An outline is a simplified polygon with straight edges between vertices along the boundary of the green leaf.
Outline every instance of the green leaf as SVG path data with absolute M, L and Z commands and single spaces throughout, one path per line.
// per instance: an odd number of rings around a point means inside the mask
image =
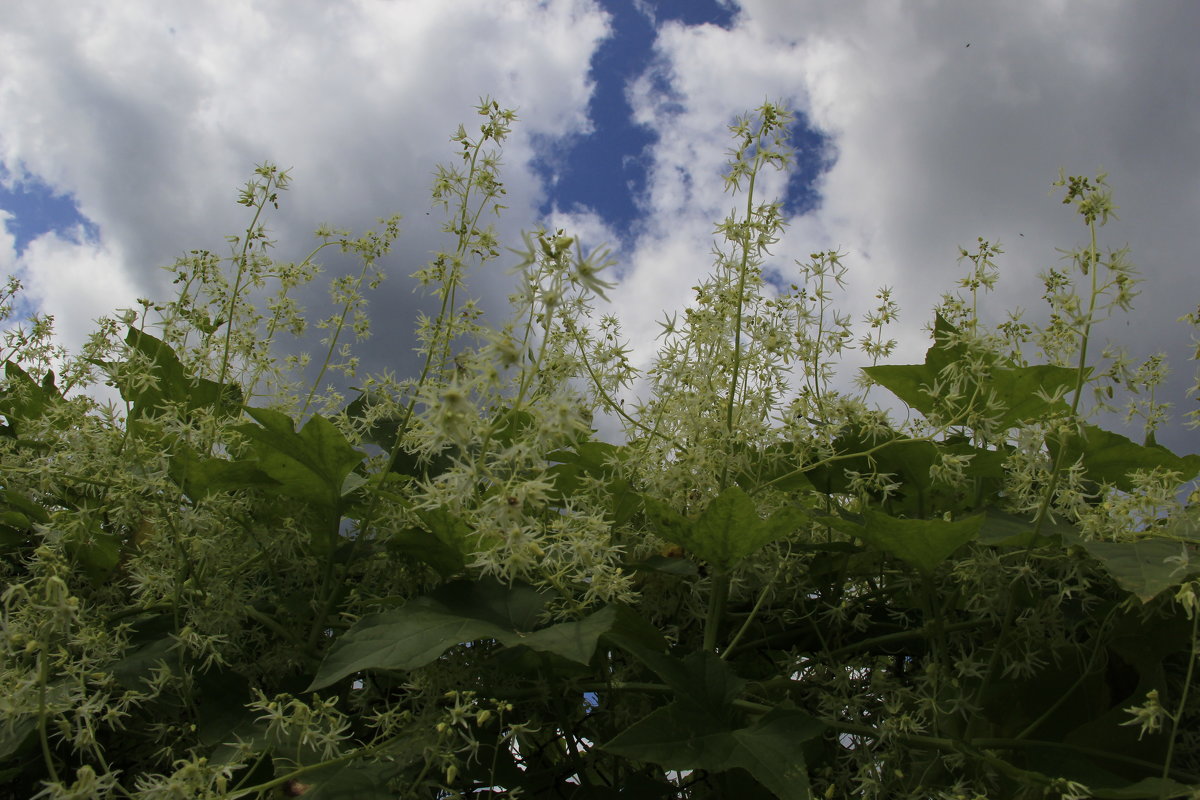
M 547 469 L 547 475 L 553 478 L 555 488 L 553 496 L 557 502 L 563 502 L 575 494 L 584 476 L 600 479 L 612 480 L 615 470 L 615 462 L 624 457 L 624 448 L 604 442 L 584 441 L 577 443 L 572 450 L 560 450 L 549 453 L 546 457 L 548 461 L 557 462 Z
M 230 460 L 213 457 L 202 457 L 193 448 L 180 441 L 172 452 L 168 472 L 171 477 L 193 501 L 198 501 L 211 494 L 256 488 L 277 491 L 281 483 L 261 470 L 257 462 L 246 460 Z
M 971 382 L 961 388 L 962 400 L 952 405 L 930 394 L 929 390 L 937 381 L 946 367 L 969 357 L 967 350 L 962 344 L 950 345 L 949 340 L 959 332 L 939 314 L 935 320 L 934 345 L 927 351 L 925 363 L 920 365 L 885 365 L 863 368 L 864 372 L 876 383 L 888 389 L 912 408 L 927 416 L 937 411 L 955 414 L 968 410 L 968 398 L 975 394 L 996 399 L 1002 409 L 998 425 L 1000 429 L 1010 428 L 1024 421 L 1066 411 L 1068 407 L 1062 400 L 1049 402 L 1042 396 L 1052 396 L 1075 385 L 1077 374 L 1074 369 L 1050 365 L 1015 367 L 1006 364 L 997 358 L 989 365 L 987 382 L 982 385 Z
M 1152 599 L 1165 589 L 1180 585 L 1192 575 L 1200 571 L 1200 559 L 1192 557 L 1186 545 L 1169 539 L 1150 538 L 1132 542 L 1104 542 L 1094 541 L 1082 542 L 1082 546 L 1099 561 L 1120 586 L 1135 595 L 1145 603 Z
M 388 541 L 388 549 L 427 564 L 446 577 L 461 573 L 465 568 L 465 556 L 470 550 L 468 538 L 472 532 L 465 522 L 444 509 L 419 510 L 417 514 L 428 530 L 408 528 L 395 533 Z
M 1001 547 L 1023 547 L 1032 546 L 1036 547 L 1053 544 L 1061 540 L 1064 534 L 1071 536 L 1076 535 L 1078 530 L 1075 526 L 1061 522 L 1043 522 L 1040 534 L 1034 538 L 1034 521 L 1027 517 L 1006 512 L 993 508 L 985 510 L 985 518 L 980 530 L 979 540 L 982 544 Z
M 743 769 L 782 800 L 808 800 L 811 796 L 802 744 L 820 734 L 825 727 L 809 716 L 795 710 L 776 708 L 750 726 L 732 729 L 700 705 L 675 702 L 653 712 L 601 747 L 606 751 L 638 761 L 651 762 L 672 770 L 703 769 L 717 773 L 736 768 Z
M 664 504 L 652 498 L 644 498 L 647 510 L 661 537 L 682 546 L 693 554 L 718 568 L 727 570 L 768 543 L 787 535 L 798 527 L 804 519 L 803 512 L 793 508 L 782 508 L 766 520 L 760 518 L 754 501 L 738 486 L 730 486 L 714 498 L 696 520 L 688 520 Z
M 516 583 L 508 587 L 491 578 L 474 581 L 457 581 L 445 584 L 423 599 L 454 614 L 488 621 L 509 631 L 529 632 L 536 628 L 547 604 L 554 595 L 550 592 L 540 592 L 527 584 Z
M 54 383 L 52 372 L 47 374 L 47 379 L 40 384 L 33 380 L 24 369 L 14 362 L 5 361 L 5 375 L 8 387 L 0 391 L 0 414 L 4 415 L 8 423 L 8 432 L 15 437 L 20 435 L 21 423 L 40 419 L 54 404 L 62 401 L 62 397 Z
M 1161 445 L 1138 445 L 1127 438 L 1092 425 L 1084 425 L 1082 436 L 1073 436 L 1067 441 L 1064 454 L 1066 464 L 1073 464 L 1082 459 L 1088 479 L 1100 483 L 1107 483 L 1122 491 L 1135 491 L 1135 486 L 1129 475 L 1134 471 L 1148 471 L 1154 469 L 1165 469 L 1181 472 L 1183 481 L 1189 480 L 1200 473 L 1200 456 L 1192 455 L 1180 457 Z M 1057 458 L 1060 447 L 1054 444 L 1050 449 L 1051 455 Z
M 684 577 L 692 577 L 698 575 L 699 569 L 693 561 L 683 557 L 672 557 L 656 555 L 636 563 L 628 564 L 628 568 L 640 571 L 649 571 Z
M 173 349 L 163 341 L 145 332 L 131 327 L 125 341 L 150 361 L 150 374 L 155 380 L 149 384 L 123 382 L 119 388 L 122 398 L 132 403 L 131 418 L 154 417 L 161 414 L 163 405 L 167 403 L 182 405 L 185 411 L 191 411 L 204 407 L 218 407 L 231 414 L 240 407 L 242 399 L 240 387 L 228 384 L 223 386 L 214 381 L 189 375 Z
M 431 663 L 451 647 L 485 638 L 499 639 L 508 632 L 492 622 L 460 616 L 428 603 L 421 603 L 419 598 L 399 609 L 366 616 L 338 638 L 322 662 L 316 676 L 306 691 L 318 690 L 356 673 L 372 669 L 412 670 Z
M 868 509 L 864 513 L 865 524 L 861 530 L 860 536 L 869 543 L 907 562 L 927 574 L 932 573 L 936 567 L 962 545 L 978 537 L 985 516 L 981 514 L 958 521 L 902 519 Z
M 599 637 L 609 632 L 615 625 L 618 613 L 618 606 L 608 606 L 578 621 L 561 623 L 527 634 L 516 633 L 517 641 L 507 636 L 502 640 L 507 644 L 519 644 L 539 652 L 547 652 L 556 654 L 571 661 L 585 665 L 589 663 L 595 651 Z
M 46 524 L 49 520 L 49 516 L 45 509 L 22 493 L 11 489 L 0 489 L 0 553 L 31 544 L 34 538 L 33 524 L 37 523 Z
M 96 524 L 91 527 L 75 530 L 65 535 L 62 540 L 65 551 L 72 559 L 94 583 L 98 584 L 109 579 L 120 560 L 120 540 L 116 535 L 102 530 Z
M 388 788 L 388 782 L 402 770 L 396 764 L 385 762 L 367 762 L 360 760 L 352 760 L 301 775 L 298 780 L 308 787 L 303 794 L 304 800 L 392 800 L 397 794 Z
M 389 452 L 395 444 L 403 417 L 399 415 L 386 415 L 374 420 L 363 434 L 362 439 L 365 443 L 373 444 Z M 347 405 L 343 412 L 352 420 L 364 420 L 373 406 L 388 404 L 388 400 L 375 392 L 362 391 L 358 397 Z
M 365 454 L 351 447 L 342 434 L 332 423 L 319 415 L 313 415 L 297 434 L 292 418 L 280 412 L 263 408 L 247 408 L 246 412 L 260 424 L 241 424 L 236 428 L 250 439 L 259 469 L 280 483 L 279 490 L 285 494 L 335 512 L 339 509 L 347 476 L 365 458 Z
M 1200 784 L 1185 785 L 1170 779 L 1156 778 L 1144 778 L 1136 783 L 1121 787 L 1098 787 L 1089 786 L 1091 796 L 1100 800 L 1174 800 L 1178 798 L 1194 798 L 1200 791 Z
M 644 635 L 631 611 L 611 607 L 600 610 L 579 621 L 560 623 L 534 631 L 549 596 L 521 583 L 510 588 L 491 580 L 475 582 L 461 581 L 447 584 L 429 596 L 417 597 L 400 608 L 367 616 L 336 640 L 307 691 L 323 688 L 352 674 L 371 669 L 411 670 L 429 664 L 453 646 L 488 638 L 509 647 L 523 646 L 538 652 L 551 653 L 577 663 L 590 663 L 600 637 L 610 634 L 635 639 Z

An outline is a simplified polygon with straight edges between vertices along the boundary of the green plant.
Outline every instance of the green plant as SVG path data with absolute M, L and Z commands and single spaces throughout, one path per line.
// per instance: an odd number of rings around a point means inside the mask
M 321 384 L 329 369 L 356 372 L 344 333 L 367 334 L 363 293 L 400 230 L 394 217 L 358 239 L 330 229 L 299 266 L 273 262 L 261 219 L 287 186 L 287 174 L 264 165 L 240 197 L 254 217 L 225 260 L 198 250 L 176 264 L 177 298 L 105 321 L 78 358 L 53 350 L 48 319 L 9 333 L 0 406 L 0 548 L 4 549 L 0 679 L 0 779 L 10 796 L 167 798 L 524 796 L 529 797 L 1175 798 L 1200 796 L 1200 708 L 1196 688 L 1200 592 L 1196 498 L 1180 492 L 1200 471 L 1200 456 L 1178 456 L 1153 442 L 1163 418 L 1160 359 L 1133 370 L 1119 358 L 1094 359 L 1096 326 L 1130 303 L 1135 277 L 1122 252 L 1101 253 L 1098 231 L 1114 209 L 1104 180 L 1062 176 L 1059 184 L 1087 227 L 1089 243 L 1044 277 L 1048 325 L 1012 318 L 993 329 L 978 315 L 980 295 L 995 286 L 1000 246 L 980 240 L 968 277 L 937 308 L 924 364 L 885 364 L 895 345 L 883 332 L 899 311 L 884 288 L 858 342 L 871 357 L 861 394 L 833 388 L 838 356 L 855 341 L 849 317 L 835 310 L 843 254 L 814 253 L 800 283 L 778 291 L 762 272 L 786 225 L 779 205 L 758 197 L 759 176 L 788 164 L 786 110 L 768 103 L 734 125 L 728 186 L 745 204 L 719 225 L 716 264 L 683 314 L 665 319 L 657 358 L 644 373 L 632 364 L 615 316 L 598 314 L 606 252 L 584 253 L 565 230 L 526 236 L 509 322 L 490 328 L 465 293 L 467 271 L 497 259 L 502 248 L 484 219 L 502 208 L 499 150 L 516 115 L 484 100 L 478 136 L 458 129 L 461 163 L 438 170 L 433 197 L 446 208 L 451 246 L 415 275 L 439 308 L 417 326 L 423 368 L 415 377 L 363 376 L 351 402 Z M 336 280 L 319 376 L 307 389 L 295 385 L 304 356 L 278 360 L 258 344 L 305 329 L 289 291 L 316 275 L 315 255 L 329 245 L 359 256 L 362 271 Z M 1120 388 L 1145 390 L 1128 408 L 1147 425 L 1144 445 L 1087 421 Z M 908 406 L 906 423 L 867 403 L 871 386 Z M 621 445 L 597 440 L 591 421 L 605 413 L 624 427 Z M 116 386 L 124 406 L 99 405 L 84 390 L 102 380 Z

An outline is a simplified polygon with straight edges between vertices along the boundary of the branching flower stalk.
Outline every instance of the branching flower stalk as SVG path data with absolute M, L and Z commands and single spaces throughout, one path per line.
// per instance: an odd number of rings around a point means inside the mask
M 1153 358 L 1137 370 L 1107 349 L 1095 373 L 1094 327 L 1132 298 L 1133 275 L 1120 251 L 1102 258 L 1095 240 L 1111 205 L 1101 179 L 1060 179 L 1092 233 L 1070 269 L 1043 277 L 1052 320 L 1037 331 L 1014 314 L 993 329 L 980 315 L 1001 247 L 981 239 L 959 294 L 942 299 L 924 364 L 891 365 L 884 329 L 898 313 L 885 288 L 855 331 L 833 300 L 847 270 L 840 252 L 815 253 L 792 284 L 768 259 L 785 226 L 780 204 L 760 202 L 771 166 L 786 167 L 786 112 L 771 103 L 736 124 L 728 186 L 748 195 L 722 224 L 713 273 L 698 281 L 692 305 L 665 319 L 652 366 L 637 370 L 615 314 L 604 313 L 606 250 L 586 251 L 569 231 L 535 227 L 519 253 L 511 318 L 492 330 L 467 292 L 469 268 L 504 251 L 483 220 L 503 195 L 497 152 L 514 115 L 485 99 L 480 136 L 454 135 L 462 166 L 437 172 L 435 200 L 446 207 L 451 245 L 414 276 L 439 299 L 417 328 L 421 364 L 411 377 L 363 375 L 361 396 L 347 404 L 323 380 L 357 367 L 349 339 L 367 334 L 364 291 L 399 231 L 393 218 L 358 240 L 330 228 L 300 265 L 272 262 L 262 220 L 287 179 L 264 165 L 243 195 L 255 217 L 226 260 L 199 249 L 174 265 L 178 296 L 105 319 L 79 358 L 55 352 L 45 318 L 6 334 L 0 403 L 0 768 L 12 796 L 215 799 L 377 792 L 404 797 L 606 795 L 631 790 L 668 798 L 762 796 L 916 800 L 997 797 L 1081 800 L 1095 793 L 1074 778 L 1093 766 L 1110 794 L 1183 796 L 1200 788 L 1196 499 L 1180 491 L 1200 470 L 1200 456 L 1178 456 L 1152 440 L 1165 421 L 1165 364 Z M 260 344 L 308 324 L 288 292 L 316 274 L 315 254 L 336 243 L 362 265 L 334 282 L 316 382 L 292 384 L 308 356 L 277 359 Z M 838 355 L 856 345 L 869 356 L 863 379 L 907 404 L 903 421 L 832 384 Z M 1111 410 L 1138 388 L 1150 401 L 1126 408 L 1145 421 L 1146 445 L 1083 421 L 1087 387 Z M 122 399 L 104 408 L 84 394 L 103 375 Z M 14 282 L 0 292 L 0 318 L 22 313 Z M 592 426 L 599 412 L 625 434 L 606 442 Z M 257 382 L 266 375 L 277 393 L 263 408 Z M 260 314 L 255 304 L 268 281 L 280 286 Z M 1111 703 L 1133 704 L 1122 726 Z M 1079 769 L 1060 775 L 1056 753 Z

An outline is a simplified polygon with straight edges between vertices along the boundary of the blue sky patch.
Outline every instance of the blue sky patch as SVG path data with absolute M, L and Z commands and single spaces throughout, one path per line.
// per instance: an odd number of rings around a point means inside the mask
M 98 238 L 99 231 L 95 223 L 83 216 L 79 211 L 75 200 L 71 195 L 56 194 L 50 186 L 36 179 L 31 179 L 18 182 L 10 181 L 8 174 L 0 174 L 0 208 L 10 213 L 13 217 L 4 221 L 8 231 L 14 236 L 16 253 L 20 255 L 32 240 L 49 231 L 67 232 L 82 227 L 85 237 L 90 240 Z
M 594 88 L 588 111 L 593 132 L 560 143 L 538 142 L 541 155 L 533 165 L 548 187 L 548 195 L 539 212 L 547 214 L 555 207 L 566 211 L 583 205 L 593 208 L 623 239 L 632 236 L 639 216 L 637 201 L 645 193 L 648 162 L 647 149 L 656 141 L 653 132 L 633 122 L 631 109 L 626 96 L 626 87 L 651 65 L 658 26 L 668 21 L 678 21 L 688 25 L 713 24 L 728 28 L 733 24 L 734 10 L 714 0 L 661 0 L 657 2 L 638 2 L 634 0 L 602 0 L 602 6 L 611 16 L 612 34 L 601 44 L 592 59 L 590 73 Z
M 836 159 L 836 153 L 830 137 L 809 126 L 807 117 L 796 112 L 790 132 L 790 144 L 794 151 L 795 161 L 788 182 L 783 205 L 784 214 L 789 217 L 798 216 L 813 210 L 819 205 L 820 196 L 817 190 L 817 183 L 823 174 L 832 167 Z
M 546 216 L 555 208 L 569 211 L 586 205 L 595 211 L 626 242 L 637 235 L 640 199 L 645 195 L 650 148 L 655 142 L 655 133 L 633 121 L 626 88 L 652 66 L 657 27 L 670 20 L 689 25 L 711 24 L 731 28 L 736 12 L 733 5 L 710 0 L 602 0 L 602 6 L 610 14 L 612 31 L 593 56 L 589 74 L 595 86 L 588 111 L 593 130 L 589 134 L 558 141 L 543 139 L 535 144 L 539 154 L 532 165 L 547 186 L 548 194 L 539 211 Z M 784 211 L 790 216 L 806 213 L 818 206 L 817 181 L 833 162 L 829 139 L 808 125 L 804 116 L 797 116 L 791 136 L 797 159 L 784 202 Z M 659 92 L 669 96 L 670 86 L 659 85 Z

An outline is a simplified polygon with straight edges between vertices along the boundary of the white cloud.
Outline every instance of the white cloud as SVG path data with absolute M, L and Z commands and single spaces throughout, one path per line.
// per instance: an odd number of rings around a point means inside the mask
M 795 224 L 778 251 L 781 261 L 833 246 L 847 250 L 851 281 L 845 307 L 860 318 L 879 284 L 892 284 L 902 308 L 904 357 L 919 359 L 928 342 L 921 330 L 941 292 L 951 290 L 963 270 L 956 262 L 959 246 L 971 248 L 979 236 L 1004 243 L 1001 290 L 989 299 L 985 312 L 999 322 L 1005 309 L 1020 305 L 1040 313 L 1038 271 L 1059 264 L 1055 248 L 1081 245 L 1087 230 L 1049 186 L 1061 167 L 1076 175 L 1108 170 L 1122 218 L 1101 234 L 1110 247 L 1128 246 L 1148 279 L 1134 317 L 1100 327 L 1099 338 L 1111 337 L 1144 355 L 1166 347 L 1181 375 L 1176 394 L 1182 394 L 1188 332 L 1170 321 L 1195 307 L 1198 297 L 1190 234 L 1200 210 L 1200 162 L 1194 157 L 1200 114 L 1191 98 L 1200 79 L 1200 59 L 1189 40 L 1200 21 L 1200 7 L 1182 1 L 1151 6 L 1065 0 L 1021 7 L 934 1 L 916 4 L 744 1 L 734 29 L 663 27 L 655 69 L 630 90 L 641 119 L 658 133 L 648 204 L 653 223 L 631 258 L 633 269 L 620 298 L 635 342 L 641 342 L 663 306 L 674 307 L 711 247 L 711 221 L 729 209 L 717 176 L 728 140 L 720 125 L 733 114 L 775 98 L 790 102 L 831 139 L 837 161 L 819 183 L 820 206 Z
M 1189 237 L 1198 215 L 1200 108 L 1192 100 L 1200 69 L 1193 41 L 1200 8 L 1187 0 L 1136 5 L 1109 0 L 1059 0 L 1020 7 L 932 0 L 919 4 L 744 0 L 732 29 L 663 23 L 652 70 L 628 88 L 637 119 L 657 133 L 641 219 L 643 236 L 629 248 L 614 300 L 640 353 L 648 355 L 661 312 L 688 302 L 691 286 L 711 267 L 712 226 L 734 206 L 721 181 L 731 118 L 770 99 L 790 103 L 831 139 L 836 161 L 819 182 L 820 205 L 797 221 L 777 250 L 779 265 L 831 246 L 845 249 L 852 274 L 846 309 L 860 316 L 878 284 L 893 284 L 901 304 L 906 357 L 920 357 L 930 307 L 959 275 L 956 250 L 982 236 L 1005 243 L 1002 288 L 986 309 L 996 318 L 1011 305 L 1038 306 L 1035 272 L 1058 263 L 1054 248 L 1082 243 L 1085 230 L 1049 189 L 1060 165 L 1074 175 L 1108 169 L 1123 218 L 1104 233 L 1107 243 L 1129 246 L 1150 279 L 1130 327 L 1118 322 L 1101 331 L 1145 353 L 1165 346 L 1182 372 L 1188 333 L 1169 321 L 1196 307 L 1195 266 Z M 504 154 L 509 213 L 499 221 L 506 244 L 534 222 L 543 188 L 530 166 L 535 144 L 587 132 L 590 58 L 607 31 L 608 18 L 592 0 L 546 2 L 265 0 L 257 4 L 15 0 L 7 4 L 0 42 L 0 161 L 16 177 L 28 172 L 78 199 L 81 212 L 98 225 L 104 246 L 51 237 L 25 257 L 57 317 L 86 320 L 131 302 L 112 293 L 164 295 L 162 266 L 192 247 L 215 248 L 247 219 L 231 200 L 255 163 L 268 158 L 293 169 L 294 187 L 271 222 L 282 258 L 297 258 L 309 248 L 308 232 L 324 221 L 362 229 L 380 215 L 401 211 L 406 218 L 391 268 L 396 277 L 373 302 L 377 349 L 393 365 L 406 353 L 415 305 L 406 277 L 441 243 L 437 213 L 426 217 L 432 166 L 453 156 L 448 136 L 485 92 L 520 110 L 521 120 Z M 588 240 L 608 233 L 586 210 L 569 209 L 553 218 L 582 227 Z M 507 278 L 499 267 L 477 284 L 495 310 L 507 291 Z M 763 194 L 783 192 L 783 176 L 772 176 Z
M 89 240 L 81 228 L 64 233 L 46 233 L 30 241 L 19 257 L 11 258 L 6 266 L 20 279 L 24 287 L 24 299 L 54 317 L 55 332 L 62 344 L 72 350 L 77 350 L 94 330 L 96 318 L 120 308 L 136 308 L 137 288 L 126 267 L 127 261 L 121 252 L 102 242 Z
M 405 279 L 440 243 L 438 215 L 425 216 L 434 164 L 458 158 L 448 138 L 461 121 L 477 133 L 474 107 L 483 93 L 519 110 L 521 120 L 504 154 L 510 229 L 527 225 L 540 188 L 528 165 L 534 136 L 556 137 L 586 128 L 589 59 L 606 28 L 606 18 L 590 0 L 569 0 L 548 4 L 464 0 L 452 4 L 368 1 L 334 4 L 314 0 L 223 3 L 37 1 L 8 3 L 0 39 L 0 161 L 16 175 L 34 173 L 58 191 L 74 193 L 83 214 L 99 226 L 109 251 L 61 247 L 36 259 L 46 310 L 61 318 L 92 318 L 110 310 L 111 285 L 124 285 L 135 294 L 165 295 L 163 267 L 194 246 L 223 251 L 222 238 L 246 226 L 247 215 L 231 201 L 258 161 L 269 160 L 293 169 L 293 187 L 268 225 L 279 240 L 278 257 L 299 259 L 311 246 L 310 232 L 323 222 L 362 229 L 383 215 L 401 211 L 407 218 L 392 266 L 398 277 L 376 299 L 377 329 L 399 335 L 410 333 L 415 302 Z M 124 284 L 68 264 L 72 251 L 91 268 L 119 253 L 131 268 Z

